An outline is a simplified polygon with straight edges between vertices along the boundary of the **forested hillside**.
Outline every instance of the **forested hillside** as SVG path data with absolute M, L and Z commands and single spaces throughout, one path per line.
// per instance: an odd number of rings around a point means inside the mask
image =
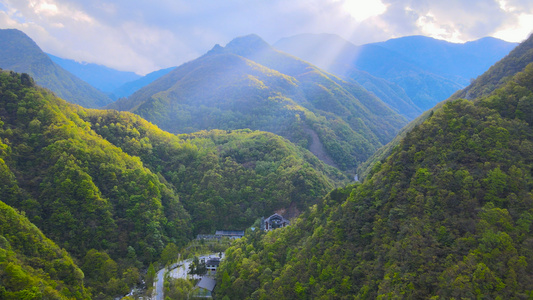
M 17 72 L 26 73 L 32 76 L 38 84 L 53 91 L 56 95 L 72 103 L 78 104 L 87 107 L 95 108 L 104 106 L 112 102 L 111 99 L 102 92 L 65 70 L 53 62 L 39 47 L 34 41 L 21 31 L 14 29 L 0 29 L 0 68 Z
M 489 95 L 474 101 L 458 100 L 447 102 L 424 122 L 409 132 L 388 158 L 374 168 L 370 177 L 363 184 L 335 190 L 323 201 L 289 227 L 266 233 L 252 233 L 226 251 L 226 258 L 217 274 L 220 284 L 216 287 L 219 298 L 242 299 L 330 299 L 373 299 L 392 298 L 439 299 L 510 299 L 531 297 L 533 290 L 533 235 L 531 229 L 533 218 L 533 172 L 533 64 L 529 64 L 525 69 L 508 80 L 506 84 Z
M 43 235 L 32 223 L 17 211 L 0 201 L 0 299 L 14 299 L 89 299 L 89 294 L 83 284 L 84 274 L 74 263 L 69 254 Z M 0 190 L 16 193 L 16 184 L 13 179 L 13 174 L 8 171 L 1 157 L 0 159 L 0 182 L 3 186 Z M 6 146 L 0 142 L 0 146 Z M 6 187 L 12 188 L 7 191 Z
M 472 99 L 490 94 L 496 89 L 500 87 L 512 78 L 513 75 L 522 70 L 530 63 L 533 62 L 533 35 L 520 44 L 506 56 L 473 81 L 468 87 L 455 93 L 448 99 L 439 103 L 431 110 L 427 111 L 405 126 L 393 140 L 383 147 L 379 149 L 365 162 L 359 165 L 357 172 L 361 178 L 365 178 L 370 172 L 373 167 L 388 156 L 391 152 L 393 148 L 397 146 L 405 135 L 433 114 L 433 110 L 441 107 L 448 101 L 461 98 Z
M 269 133 L 246 130 L 233 132 L 217 131 L 177 136 L 166 133 L 135 115 L 113 111 L 88 110 L 65 102 L 48 91 L 36 86 L 29 75 L 3 71 L 0 75 L 0 165 L 1 169 L 0 200 L 19 210 L 48 237 L 76 259 L 85 275 L 85 283 L 93 297 L 102 298 L 123 294 L 140 281 L 140 271 L 158 258 L 165 246 L 171 243 L 183 245 L 197 233 L 210 233 L 216 229 L 239 229 L 251 225 L 256 218 L 282 208 L 294 212 L 305 209 L 347 178 L 342 173 L 324 164 L 311 154 L 296 147 L 284 139 Z M 67 280 L 50 269 L 45 266 L 44 274 L 49 274 L 52 280 Z M 66 283 L 73 289 L 79 284 L 80 275 Z M 6 237 L 8 241 L 20 239 L 18 235 Z M 8 293 L 17 291 L 18 287 L 7 288 Z M 25 258 L 17 256 L 23 265 Z
M 392 139 L 398 130 L 406 124 L 406 120 L 390 109 L 387 105 L 355 83 L 348 83 L 305 62 L 276 50 L 257 36 L 252 35 L 235 39 L 223 48 L 217 45 L 205 55 L 179 67 L 129 97 L 113 103 L 110 107 L 134 112 L 170 132 L 183 133 L 214 129 L 230 130 L 247 128 L 268 131 L 285 137 L 298 145 L 310 150 L 324 161 L 341 169 L 353 171 L 358 164 L 366 159 L 378 148 Z

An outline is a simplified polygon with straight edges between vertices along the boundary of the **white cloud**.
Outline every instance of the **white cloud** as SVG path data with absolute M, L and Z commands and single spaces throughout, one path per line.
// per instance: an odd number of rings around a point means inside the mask
M 216 43 L 225 44 L 235 37 L 255 32 L 271 44 L 281 38 L 301 33 L 335 33 L 357 44 L 379 41 L 406 35 L 422 34 L 454 41 L 467 41 L 490 35 L 513 41 L 525 39 L 532 27 L 533 0 L 501 0 L 497 1 L 475 0 L 454 0 L 440 1 L 418 0 L 256 0 L 227 0 L 223 1 L 201 0 L 194 1 L 176 0 L 91 0 L 0 0 L 0 27 L 22 29 L 45 51 L 62 57 L 103 64 L 117 69 L 146 73 L 164 67 L 174 66 L 195 58 L 209 50 Z
M 345 0 L 342 6 L 342 8 L 352 16 L 356 21 L 360 22 L 372 17 L 378 16 L 385 12 L 388 6 L 384 4 L 379 0 Z
M 529 35 L 533 33 L 533 14 L 520 14 L 516 23 L 512 25 L 506 26 L 500 30 L 494 33 L 494 37 L 495 37 L 512 42 L 520 42 L 527 38 Z

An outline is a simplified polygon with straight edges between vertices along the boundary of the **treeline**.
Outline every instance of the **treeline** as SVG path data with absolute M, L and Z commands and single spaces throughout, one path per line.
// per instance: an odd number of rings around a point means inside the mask
M 321 162 L 309 153 L 272 134 L 247 131 L 228 132 L 222 131 L 204 132 L 192 135 L 174 136 L 129 113 L 89 110 L 69 104 L 43 89 L 36 87 L 29 75 L 1 71 L 0 79 L 0 176 L 8 179 L 0 181 L 0 200 L 19 210 L 48 237 L 69 253 L 84 273 L 89 295 L 100 300 L 124 294 L 140 282 L 140 275 L 150 263 L 158 260 L 166 245 L 184 246 L 197 232 L 211 233 L 214 229 L 233 229 L 248 226 L 259 216 L 269 214 L 274 210 L 289 208 L 298 211 L 317 201 L 329 190 L 347 179 L 345 175 Z
M 301 217 L 289 227 L 271 232 L 250 234 L 229 249 L 217 275 L 217 296 L 224 299 L 346 299 L 416 298 L 421 299 L 497 298 L 506 299 L 531 297 L 533 289 L 533 261 L 531 225 L 533 221 L 533 146 L 533 63 L 488 96 L 472 102 L 461 100 L 449 102 L 435 112 L 424 122 L 409 132 L 388 158 L 375 166 L 363 184 L 334 191 L 323 201 Z

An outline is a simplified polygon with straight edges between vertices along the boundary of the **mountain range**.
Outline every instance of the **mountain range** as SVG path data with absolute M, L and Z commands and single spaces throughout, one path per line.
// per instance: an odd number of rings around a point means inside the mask
M 530 56 L 532 36 L 472 84 L 484 94 L 472 100 L 458 99 L 445 101 L 422 121 L 408 131 L 389 155 L 374 167 L 365 181 L 331 191 L 324 200 L 286 227 L 269 232 L 252 232 L 226 251 L 226 258 L 217 272 L 216 297 L 235 299 L 317 299 L 321 298 L 350 299 L 410 298 L 415 299 L 516 299 L 529 297 L 533 288 L 533 272 L 529 267 L 533 262 L 532 242 L 533 200 L 531 193 L 533 164 L 533 62 Z M 485 78 L 490 78 L 502 84 L 496 85 Z M 502 83 L 498 78 L 506 78 Z
M 291 219 L 291 226 L 269 232 L 247 229 L 245 237 L 233 243 L 216 273 L 216 299 L 295 299 L 458 298 L 526 299 L 533 290 L 533 238 L 531 225 L 533 221 L 533 35 L 463 89 L 424 113 L 404 84 L 423 80 L 428 89 L 420 92 L 432 97 L 451 87 L 448 83 L 465 85 L 469 73 L 435 60 L 447 56 L 473 60 L 470 72 L 481 72 L 483 61 L 494 59 L 509 45 L 488 38 L 459 46 L 417 36 L 364 46 L 362 69 L 341 65 L 337 57 L 324 52 L 345 75 L 336 74 L 324 64 L 319 67 L 273 47 L 255 35 L 239 37 L 179 67 L 162 70 L 122 85 L 124 92 L 139 88 L 134 94 L 111 103 L 91 96 L 96 89 L 54 63 L 34 42 L 18 30 L 1 30 L 0 69 L 0 299 L 111 299 L 123 296 L 150 279 L 154 266 L 172 259 L 163 253 L 181 251 L 198 233 L 260 227 L 260 217 L 278 212 Z M 62 100 L 59 90 L 73 87 L 73 98 Z M 362 170 L 359 183 L 352 178 L 356 167 Z M 404 81 L 394 82 L 391 78 L 408 74 Z M 54 83 L 44 89 L 38 81 Z M 373 69 L 388 78 L 381 78 L 369 71 Z M 492 49 L 494 56 L 482 52 L 483 48 Z M 91 109 L 106 104 L 108 109 Z
M 354 82 L 347 82 L 310 64 L 272 48 L 255 34 L 234 39 L 224 47 L 218 45 L 201 57 L 177 68 L 127 98 L 115 102 L 107 107 L 134 112 L 165 130 L 176 133 L 186 133 L 202 130 L 219 129 L 230 130 L 242 128 L 268 131 L 286 137 L 294 143 L 310 150 L 324 161 L 343 170 L 352 170 L 378 148 L 392 138 L 400 128 L 406 124 L 406 120 L 392 110 L 379 99 Z
M 116 100 L 120 98 L 129 96 L 139 89 L 147 85 L 156 79 L 170 72 L 174 67 L 158 70 L 142 76 L 132 72 L 120 71 L 101 65 L 90 63 L 79 62 L 74 60 L 61 58 L 50 54 L 47 54 L 55 63 L 91 85 L 101 91 L 107 94 L 111 99 Z
M 139 75 L 132 72 L 119 71 L 102 65 L 91 63 L 78 62 L 74 60 L 61 58 L 50 54 L 47 54 L 54 62 L 63 68 L 91 85 L 101 91 L 106 93 L 110 93 L 124 84 L 133 81 L 140 79 L 142 76 Z
M 283 39 L 273 44 L 276 48 L 299 57 L 343 78 L 350 78 L 360 83 L 366 88 L 378 95 L 387 94 L 382 99 L 399 112 L 411 119 L 453 94 L 457 90 L 469 84 L 470 80 L 475 78 L 508 53 L 516 44 L 492 38 L 486 38 L 462 44 L 457 44 L 422 36 L 412 36 L 388 40 L 388 41 L 357 46 L 335 35 L 327 34 L 304 34 Z M 384 79 L 390 82 L 377 84 L 374 77 Z M 399 86 L 408 97 L 398 91 Z

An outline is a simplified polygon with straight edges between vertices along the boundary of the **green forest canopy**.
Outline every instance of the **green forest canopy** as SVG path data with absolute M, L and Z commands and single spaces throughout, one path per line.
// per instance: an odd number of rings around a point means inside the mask
M 248 130 L 230 131 L 212 131 L 178 136 L 167 133 L 133 114 L 85 109 L 65 102 L 46 90 L 36 87 L 31 77 L 26 74 L 1 71 L 0 76 L 0 153 L 2 176 L 10 179 L 0 186 L 1 200 L 10 206 L 18 209 L 49 238 L 67 251 L 77 261 L 83 272 L 90 293 L 97 298 L 122 294 L 138 282 L 140 270 L 158 258 L 165 246 L 171 242 L 181 247 L 197 233 L 210 233 L 216 229 L 240 229 L 252 224 L 255 219 L 279 209 L 304 210 L 337 185 L 347 181 L 347 177 L 339 171 L 321 162 L 310 153 L 273 134 Z
M 533 63 L 516 75 L 505 86 L 474 102 L 458 100 L 447 103 L 423 123 L 409 132 L 388 158 L 373 169 L 371 175 L 363 184 L 336 190 L 287 228 L 267 233 L 254 233 L 239 241 L 226 252 L 226 257 L 217 274 L 217 295 L 221 298 L 255 299 L 260 298 L 296 299 L 359 298 L 363 299 L 390 298 L 472 298 L 485 297 L 506 299 L 531 297 L 533 289 L 531 266 L 533 261 L 531 225 L 533 221 L 533 151 Z

